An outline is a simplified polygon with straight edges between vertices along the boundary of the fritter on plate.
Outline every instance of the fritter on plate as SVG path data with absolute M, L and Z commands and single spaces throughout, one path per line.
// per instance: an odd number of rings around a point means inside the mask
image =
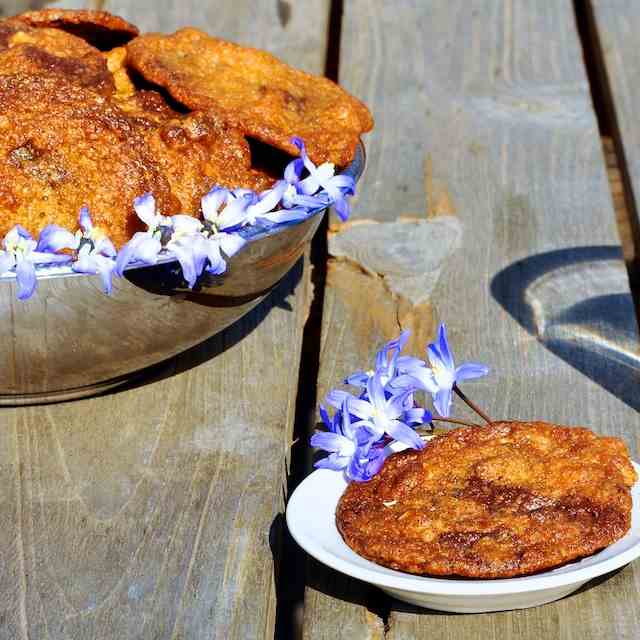
M 115 46 L 123 44 L 138 35 L 139 31 L 136 26 L 132 25 L 122 18 L 104 11 L 51 9 L 43 9 L 20 14 L 11 20 L 19 20 L 33 27 L 49 27 L 63 30 L 82 38 L 101 48 L 111 49 Z
M 0 21 L 0 75 L 7 75 L 19 73 L 26 73 L 60 77 L 108 96 L 114 91 L 114 80 L 108 68 L 106 59 L 101 52 L 80 38 L 60 30 L 46 28 L 36 29 L 16 20 Z
M 35 234 L 49 223 L 55 223 L 69 229 L 76 229 L 79 209 L 88 204 L 95 224 L 107 230 L 116 245 L 123 245 L 141 225 L 132 208 L 133 198 L 152 191 L 162 213 L 171 214 L 179 211 L 181 205 L 171 191 L 169 182 L 146 145 L 143 134 L 129 116 L 103 96 L 58 77 L 18 75 L 0 77 L 0 237 L 18 222 Z
M 193 109 L 212 110 L 250 136 L 295 155 L 299 152 L 290 140 L 293 135 L 303 138 L 310 157 L 316 162 L 330 161 L 342 167 L 353 159 L 360 134 L 371 129 L 373 124 L 368 108 L 330 80 L 308 74 L 290 67 L 264 51 L 245 47 L 212 37 L 197 29 L 185 28 L 172 35 L 148 34 L 139 37 L 127 44 L 129 64 L 146 79 L 167 89 L 176 100 Z
M 624 443 L 616 438 L 600 437 L 585 428 L 560 427 L 542 422 L 498 422 L 485 427 L 461 428 L 435 438 L 421 451 L 409 450 L 390 455 L 379 474 L 367 483 L 350 483 L 341 499 L 336 512 L 337 525 L 346 543 L 359 554 L 381 565 L 409 573 L 478 578 L 505 578 L 543 571 L 594 553 L 624 536 L 631 526 L 631 488 L 637 478 Z

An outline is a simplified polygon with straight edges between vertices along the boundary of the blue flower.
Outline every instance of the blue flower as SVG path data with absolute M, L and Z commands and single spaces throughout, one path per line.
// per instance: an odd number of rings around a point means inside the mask
M 31 297 L 35 290 L 37 285 L 35 265 L 54 264 L 62 264 L 71 261 L 71 255 L 50 253 L 38 249 L 38 244 L 22 226 L 16 225 L 8 232 L 3 241 L 4 250 L 0 252 L 0 274 L 15 269 L 18 290 L 17 295 L 18 299 L 25 300 Z
M 397 393 L 391 393 L 385 390 L 382 380 L 383 374 L 376 372 L 367 381 L 366 392 L 358 399 L 343 391 L 333 390 L 326 397 L 327 401 L 335 407 L 338 402 L 342 405 L 348 400 L 349 412 L 358 419 L 358 424 L 367 428 L 376 439 L 380 439 L 386 436 L 418 449 L 422 448 L 424 444 L 420 437 L 410 425 L 427 423 L 431 421 L 431 413 L 423 409 L 414 408 L 413 399 L 414 387 L 408 387 Z
M 429 344 L 427 348 L 427 354 L 430 366 L 432 387 L 428 389 L 433 395 L 435 408 L 441 416 L 449 417 L 452 401 L 452 392 L 455 385 L 461 381 L 475 379 L 487 375 L 489 368 L 482 364 L 470 362 L 456 367 L 447 339 L 446 325 L 442 323 L 439 328 L 437 342 Z
M 204 221 L 202 232 L 205 241 L 199 245 L 199 250 L 203 252 L 208 262 L 207 271 L 215 275 L 220 275 L 226 271 L 227 265 L 222 253 L 230 258 L 234 255 L 247 243 L 236 231 L 247 221 L 247 208 L 255 200 L 253 192 L 241 192 L 237 195 L 227 189 L 220 187 L 216 187 L 202 198 L 201 203 Z
M 148 265 L 156 264 L 162 248 L 162 239 L 170 236 L 174 230 L 170 218 L 157 213 L 155 198 L 150 192 L 135 199 L 133 204 L 136 214 L 147 225 L 147 231 L 135 233 L 131 239 L 123 246 L 118 254 L 116 262 L 116 274 L 121 277 L 126 266 L 132 262 L 141 262 Z
M 326 409 L 321 405 L 320 412 L 323 421 L 327 427 L 328 432 L 318 432 L 313 435 L 310 442 L 312 446 L 328 451 L 330 455 L 316 462 L 315 467 L 336 470 L 343 470 L 350 480 L 361 481 L 367 481 L 380 470 L 385 458 L 384 447 L 375 443 L 370 432 L 358 424 L 351 421 L 349 406 L 349 399 L 345 399 L 343 407 L 334 414 L 333 419 L 330 419 Z
M 157 213 L 155 199 L 151 193 L 134 199 L 134 209 L 139 218 L 147 225 L 147 231 L 135 233 L 131 240 L 123 246 L 117 256 L 115 272 L 118 276 L 122 276 L 127 265 L 132 262 L 141 262 L 148 265 L 156 264 L 161 253 L 165 253 L 176 258 L 181 265 L 183 276 L 189 287 L 193 287 L 204 266 L 201 248 L 202 239 L 199 233 L 203 227 L 202 222 L 190 216 L 180 214 L 169 217 Z
M 411 333 L 407 330 L 401 333 L 399 337 L 388 342 L 376 353 L 375 368 L 368 371 L 358 371 L 352 374 L 345 379 L 345 383 L 366 389 L 367 383 L 369 379 L 374 373 L 379 373 L 382 384 L 386 387 L 388 383 L 392 381 L 397 372 L 397 365 L 400 353 L 406 344 Z
M 326 198 L 320 195 L 313 195 L 318 191 L 319 187 L 317 181 L 302 179 L 302 174 L 305 167 L 302 158 L 296 158 L 289 163 L 285 169 L 283 182 L 285 187 L 282 198 L 282 206 L 287 209 L 302 207 L 308 209 L 315 209 L 326 206 Z
M 101 276 L 104 289 L 108 295 L 112 292 L 112 276 L 115 269 L 115 259 L 117 252 L 112 242 L 100 228 L 94 226 L 87 207 L 82 207 L 80 212 L 79 219 L 80 230 L 75 233 L 76 245 L 76 259 L 71 265 L 73 270 L 80 273 L 86 273 Z
M 253 194 L 253 198 L 246 210 L 246 225 L 254 225 L 259 221 L 265 221 L 270 222 L 275 214 L 276 207 L 279 205 L 286 187 L 285 181 L 277 181 L 271 188 L 264 191 L 259 194 Z
M 317 167 L 309 158 L 306 152 L 304 143 L 299 137 L 294 137 L 290 140 L 300 151 L 300 157 L 309 175 L 301 181 L 297 188 L 305 194 L 317 194 L 318 190 L 322 190 L 322 199 L 325 205 L 333 205 L 340 218 L 344 221 L 349 217 L 350 209 L 348 198 L 355 194 L 355 180 L 350 176 L 340 174 L 335 176 L 335 167 L 333 163 L 326 162 Z

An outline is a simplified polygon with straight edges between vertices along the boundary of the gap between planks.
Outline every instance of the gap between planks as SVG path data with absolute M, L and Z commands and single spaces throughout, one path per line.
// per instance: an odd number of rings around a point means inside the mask
M 613 101 L 613 96 L 606 68 L 603 52 L 596 28 L 592 0 L 574 0 L 574 9 L 577 28 L 583 52 L 584 65 L 587 72 L 591 95 L 601 137 L 602 146 L 623 254 L 629 277 L 630 287 L 639 324 L 640 324 L 640 229 L 637 223 L 638 218 L 634 196 Z
M 289 496 L 306 476 L 312 464 L 312 453 L 307 443 L 316 421 L 317 383 L 320 366 L 321 333 L 325 286 L 327 277 L 329 214 L 327 211 L 311 242 L 310 258 L 311 278 L 311 298 L 308 309 L 308 315 L 303 331 L 293 434 L 285 493 L 285 505 Z M 277 583 L 277 607 L 274 640 L 289 640 L 302 637 L 302 625 L 307 559 L 306 555 L 292 539 L 283 520 L 281 524 L 280 559 Z M 324 76 L 338 82 L 343 8 L 343 0 L 330 0 L 325 60 Z

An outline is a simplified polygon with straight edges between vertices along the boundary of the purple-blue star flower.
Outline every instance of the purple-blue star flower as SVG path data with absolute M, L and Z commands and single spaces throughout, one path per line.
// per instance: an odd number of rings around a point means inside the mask
M 226 271 L 227 265 L 222 253 L 230 258 L 234 255 L 247 243 L 236 231 L 247 221 L 247 208 L 255 200 L 253 192 L 235 194 L 227 189 L 220 187 L 215 187 L 202 198 L 201 204 L 204 220 L 202 234 L 205 240 L 201 247 L 208 261 L 207 271 L 215 275 L 220 275 Z
M 316 462 L 315 467 L 336 470 L 343 470 L 350 480 L 361 481 L 367 481 L 380 470 L 385 458 L 384 449 L 380 446 L 375 446 L 370 432 L 351 420 L 348 399 L 346 399 L 342 409 L 337 411 L 331 420 L 324 406 L 320 406 L 320 413 L 323 421 L 327 427 L 328 432 L 318 432 L 313 435 L 310 442 L 312 446 L 328 451 L 330 455 Z
M 80 230 L 76 234 L 76 260 L 70 265 L 75 272 L 100 275 L 106 293 L 110 294 L 112 290 L 112 277 L 115 267 L 116 249 L 111 241 L 102 230 L 94 226 L 87 207 L 82 207 L 79 217 Z
M 112 277 L 115 267 L 116 249 L 111 241 L 102 230 L 94 226 L 87 206 L 80 209 L 79 220 L 80 229 L 74 234 L 56 225 L 51 224 L 44 228 L 40 235 L 37 249 L 45 251 L 56 251 L 62 249 L 71 249 L 74 253 L 74 259 L 70 267 L 77 272 L 101 276 L 104 289 L 108 295 L 112 290 Z
M 433 395 L 435 408 L 441 416 L 445 417 L 449 416 L 452 402 L 453 389 L 456 384 L 465 380 L 475 379 L 487 375 L 489 367 L 479 363 L 468 362 L 456 367 L 447 339 L 446 325 L 442 323 L 439 328 L 437 342 L 428 345 L 427 354 L 432 374 L 432 381 L 436 386 L 428 389 Z
M 0 252 L 0 274 L 15 269 L 17 285 L 18 286 L 17 297 L 22 300 L 29 299 L 36 289 L 37 283 L 35 265 L 44 265 L 63 264 L 71 261 L 71 256 L 46 252 L 38 249 L 38 244 L 32 237 L 27 230 L 17 224 L 8 232 L 3 241 L 4 250 Z
M 136 232 L 128 242 L 123 246 L 118 254 L 116 262 L 116 275 L 122 276 L 127 265 L 132 262 L 141 262 L 148 265 L 156 264 L 162 248 L 162 239 L 170 237 L 173 231 L 173 226 L 170 218 L 157 213 L 155 198 L 150 192 L 135 199 L 133 204 L 136 214 L 147 226 L 147 230 L 143 232 Z
M 200 221 L 190 216 L 180 214 L 169 217 L 159 214 L 156 210 L 155 198 L 149 193 L 134 200 L 134 209 L 139 218 L 147 225 L 147 231 L 135 233 L 131 240 L 123 246 L 117 256 L 115 272 L 118 276 L 122 276 L 127 265 L 132 262 L 141 262 L 148 265 L 153 265 L 157 263 L 159 255 L 163 252 L 176 258 L 180 263 L 184 277 L 189 287 L 193 287 L 204 266 L 200 244 L 199 233 L 203 226 Z
M 410 425 L 427 423 L 431 421 L 431 415 L 427 410 L 414 411 L 412 396 L 416 389 L 412 387 L 407 388 L 398 393 L 394 394 L 385 391 L 381 374 L 375 372 L 367 381 L 366 393 L 358 399 L 343 391 L 334 390 L 327 395 L 326 400 L 335 407 L 338 402 L 341 406 L 348 400 L 350 413 L 356 417 L 361 425 L 367 428 L 376 439 L 380 439 L 386 436 L 418 449 L 424 446 L 423 441 Z
M 287 209 L 301 207 L 307 209 L 315 209 L 326 205 L 326 197 L 313 195 L 318 191 L 318 187 L 317 181 L 302 179 L 302 174 L 305 168 L 303 158 L 296 158 L 289 163 L 285 169 L 284 176 L 285 189 L 282 196 L 282 206 Z
M 406 344 L 410 335 L 410 331 L 406 330 L 401 333 L 399 337 L 388 342 L 377 352 L 374 369 L 367 371 L 358 371 L 352 374 L 345 379 L 345 383 L 366 389 L 367 383 L 370 377 L 377 371 L 380 375 L 382 384 L 386 387 L 389 382 L 396 376 L 399 355 Z
M 355 194 L 355 180 L 350 176 L 341 174 L 335 175 L 335 167 L 333 163 L 326 162 L 317 167 L 309 158 L 306 152 L 304 143 L 299 137 L 294 137 L 290 140 L 300 151 L 300 157 L 309 174 L 301 183 L 299 187 L 304 193 L 315 194 L 321 189 L 325 197 L 325 204 L 332 204 L 342 221 L 348 220 L 350 212 L 350 206 L 347 199 Z

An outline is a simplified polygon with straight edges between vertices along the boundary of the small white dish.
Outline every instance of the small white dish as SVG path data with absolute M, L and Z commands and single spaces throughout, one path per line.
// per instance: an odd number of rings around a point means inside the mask
M 286 516 L 288 528 L 296 542 L 308 553 L 321 562 L 338 571 L 376 586 L 397 599 L 419 606 L 437 610 L 465 613 L 489 612 L 533 607 L 557 600 L 573 592 L 590 580 L 619 568 L 640 556 L 640 480 L 632 489 L 633 508 L 631 529 L 624 538 L 596 554 L 553 570 L 526 577 L 488 580 L 431 578 L 395 571 L 369 561 L 353 552 L 343 540 L 336 526 L 335 515 L 336 506 L 348 483 L 342 473 L 320 468 L 311 474 L 296 488 L 289 501 Z M 636 470 L 640 475 L 640 465 L 633 463 Z

